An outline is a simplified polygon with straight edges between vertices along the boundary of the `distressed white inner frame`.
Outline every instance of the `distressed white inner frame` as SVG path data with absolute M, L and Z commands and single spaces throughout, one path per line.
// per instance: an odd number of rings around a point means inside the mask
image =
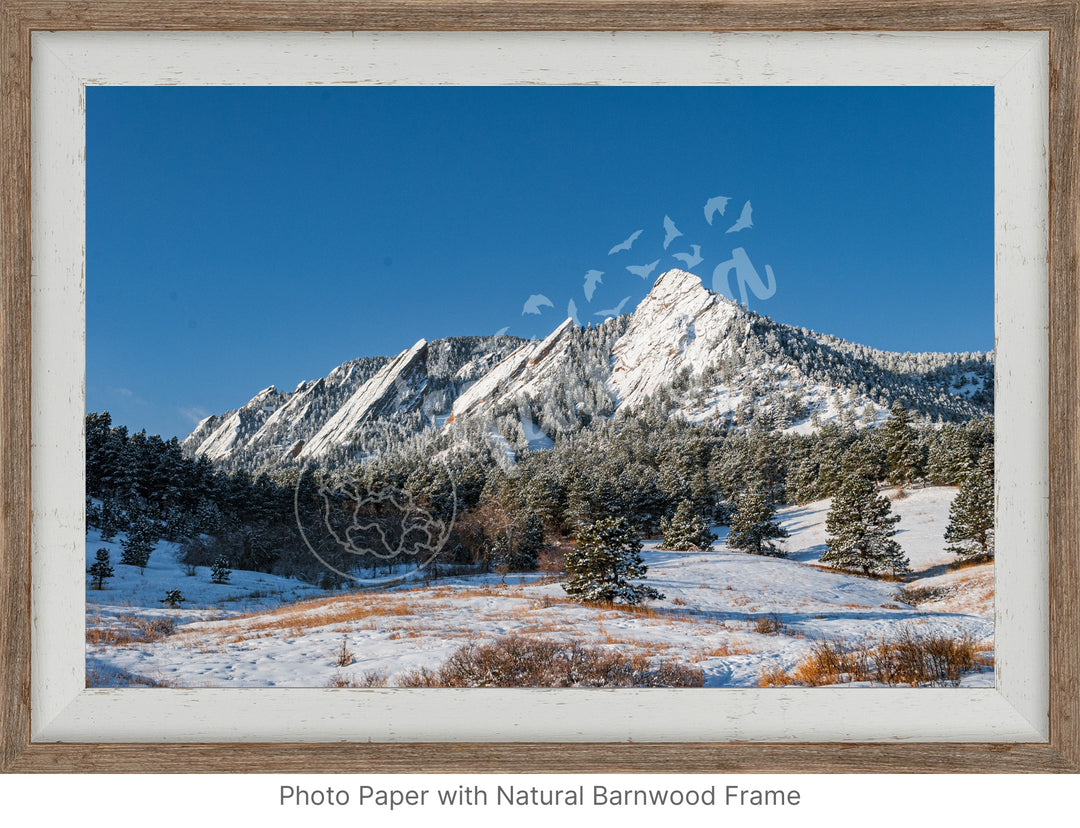
M 1048 729 L 1048 457 L 1047 251 L 1048 33 L 330 33 L 38 33 L 32 40 L 33 546 L 32 738 L 36 741 L 854 741 L 1046 741 Z M 640 85 L 991 85 L 995 87 L 995 265 L 998 512 L 996 689 L 447 690 L 215 689 L 84 689 L 84 457 L 85 315 L 84 311 L 85 85 L 536 84 Z

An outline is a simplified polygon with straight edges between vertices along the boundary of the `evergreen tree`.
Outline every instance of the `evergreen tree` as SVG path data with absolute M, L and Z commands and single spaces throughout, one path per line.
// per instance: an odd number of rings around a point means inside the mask
M 647 571 L 640 554 L 642 545 L 634 530 L 625 518 L 605 518 L 582 528 L 578 536 L 576 547 L 566 552 L 565 563 L 570 580 L 563 586 L 568 595 L 577 600 L 637 604 L 647 599 L 659 599 L 663 597 L 658 591 L 648 586 L 631 584 L 629 580 L 644 578 Z
M 104 583 L 107 578 L 113 577 L 114 571 L 110 562 L 110 555 L 107 549 L 98 549 L 95 555 L 95 562 L 90 566 L 88 571 L 92 578 L 92 588 L 96 590 L 100 590 L 104 588 Z
M 739 549 L 756 554 L 761 554 L 781 556 L 783 552 L 776 547 L 772 540 L 789 537 L 789 533 L 780 525 L 775 516 L 775 507 L 762 489 L 755 487 L 742 496 L 737 502 L 735 512 L 731 520 L 727 544 L 730 548 Z
M 543 520 L 533 511 L 527 517 L 518 535 L 513 564 L 513 568 L 517 571 L 535 571 L 540 553 L 547 547 L 544 535 Z
M 102 502 L 98 514 L 98 522 L 101 539 L 109 543 L 114 539 L 116 534 L 123 526 L 123 516 L 115 502 L 110 498 L 104 498 Z
M 126 533 L 126 537 L 121 542 L 123 552 L 120 560 L 120 564 L 136 566 L 143 570 L 147 566 L 151 554 L 159 538 L 156 524 L 141 512 L 132 519 Z
M 994 555 L 994 460 L 992 451 L 984 451 L 976 467 L 966 477 L 950 508 L 950 519 L 945 534 L 945 540 L 949 543 L 948 550 L 968 559 Z
M 674 551 L 705 550 L 711 548 L 714 538 L 705 520 L 695 512 L 692 501 L 683 499 L 679 504 L 671 520 L 661 519 L 660 527 L 663 537 L 661 548 Z
M 231 569 L 228 560 L 223 554 L 216 559 L 211 568 L 212 583 L 221 584 L 228 584 L 231 573 Z
M 886 571 L 895 573 L 908 571 L 908 562 L 900 547 L 891 537 L 897 532 L 893 527 L 901 518 L 891 514 L 891 506 L 888 499 L 878 493 L 874 481 L 854 474 L 846 480 L 834 497 L 826 519 L 827 549 L 820 561 L 842 568 L 861 569 L 867 574 Z
M 910 425 L 910 416 L 902 404 L 896 403 L 892 408 L 889 417 L 881 428 L 880 435 L 885 451 L 890 483 L 906 485 L 921 476 L 925 467 L 922 444 L 917 431 Z
M 164 600 L 162 598 L 162 603 L 171 608 L 179 608 L 185 599 L 182 594 L 181 590 L 177 589 L 167 590 Z

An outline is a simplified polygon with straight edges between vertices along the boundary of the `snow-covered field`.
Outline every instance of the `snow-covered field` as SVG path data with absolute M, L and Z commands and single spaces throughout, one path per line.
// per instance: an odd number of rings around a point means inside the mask
M 914 575 L 901 584 L 832 571 L 817 562 L 824 549 L 828 500 L 782 511 L 788 558 L 761 557 L 727 550 L 722 528 L 711 551 L 670 553 L 646 542 L 647 581 L 666 596 L 643 608 L 616 610 L 571 603 L 558 581 L 536 574 L 471 576 L 375 592 L 328 593 L 294 580 L 250 572 L 232 572 L 230 585 L 212 584 L 206 567 L 189 577 L 170 543 L 159 543 L 145 572 L 119 564 L 120 543 L 103 543 L 94 531 L 87 537 L 87 566 L 98 548 L 109 548 L 116 573 L 104 590 L 87 590 L 87 680 L 96 686 L 135 683 L 183 687 L 250 686 L 320 687 L 383 681 L 393 686 L 397 676 L 420 667 L 435 668 L 465 642 L 488 640 L 510 634 L 579 639 L 625 652 L 695 664 L 703 670 L 707 687 L 759 686 L 763 670 L 793 670 L 819 641 L 876 641 L 910 628 L 915 634 L 968 635 L 980 644 L 992 664 L 994 624 L 992 564 L 949 570 L 956 557 L 944 550 L 943 534 L 955 488 L 926 488 L 893 499 L 893 508 L 901 517 L 896 538 L 909 557 Z M 992 667 L 964 677 L 963 686 L 993 686 Z M 166 609 L 161 601 L 170 589 L 180 589 L 186 599 L 180 609 Z M 344 644 L 348 665 L 337 666 Z

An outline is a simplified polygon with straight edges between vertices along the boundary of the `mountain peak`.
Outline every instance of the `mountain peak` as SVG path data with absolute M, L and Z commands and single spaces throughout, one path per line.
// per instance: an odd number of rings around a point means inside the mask
M 724 333 L 738 312 L 738 307 L 721 296 L 706 289 L 697 275 L 674 268 L 661 275 L 636 310 L 626 333 L 613 349 L 614 364 L 609 386 L 621 404 L 633 408 L 668 382 L 679 371 L 687 367 L 696 372 L 712 362 L 727 348 Z
M 678 268 L 674 268 L 665 272 L 658 277 L 648 295 L 665 295 L 671 293 L 678 293 L 693 289 L 705 290 L 701 279 L 696 275 Z

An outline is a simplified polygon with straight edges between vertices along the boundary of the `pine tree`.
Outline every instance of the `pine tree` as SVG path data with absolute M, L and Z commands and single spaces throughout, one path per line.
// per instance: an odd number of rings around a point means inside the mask
M 126 536 L 121 542 L 123 551 L 120 564 L 136 566 L 144 570 L 158 540 L 158 532 L 156 524 L 144 515 L 140 513 L 133 518 L 127 531 Z
M 775 507 L 762 489 L 754 488 L 746 493 L 737 501 L 735 513 L 732 517 L 727 542 L 728 547 L 743 550 L 751 553 L 781 556 L 783 552 L 771 541 L 790 536 L 775 518 Z
M 512 566 L 517 571 L 532 571 L 536 569 L 540 552 L 547 547 L 544 535 L 543 521 L 537 513 L 533 512 L 528 515 L 521 530 L 518 535 Z
M 674 551 L 699 551 L 709 549 L 713 543 L 714 538 L 705 520 L 695 512 L 692 501 L 684 499 L 679 504 L 671 520 L 661 519 L 660 526 L 663 537 L 661 548 Z
M 992 451 L 984 451 L 977 465 L 966 477 L 950 508 L 950 520 L 945 533 L 945 540 L 949 543 L 948 550 L 966 559 L 994 556 L 994 460 Z
M 212 583 L 223 584 L 228 584 L 231 573 L 231 569 L 228 560 L 224 555 L 220 555 L 215 561 L 211 568 Z
M 162 599 L 162 603 L 171 608 L 179 608 L 184 600 L 186 600 L 179 589 L 173 589 L 167 591 L 164 599 Z
M 844 482 L 834 497 L 826 519 L 827 541 L 827 552 L 821 557 L 821 561 L 842 568 L 861 569 L 868 574 L 885 571 L 896 573 L 908 571 L 908 561 L 899 545 L 891 537 L 897 532 L 893 527 L 900 520 L 899 516 L 892 515 L 889 500 L 878 493 L 874 482 L 866 477 L 853 475 Z
M 122 520 L 123 516 L 120 512 L 119 508 L 113 500 L 108 497 L 102 500 L 99 512 L 99 526 L 101 541 L 110 542 L 114 539 L 116 534 L 122 527 Z
M 640 554 L 642 545 L 634 530 L 625 518 L 604 518 L 597 522 L 583 527 L 578 536 L 576 547 L 566 553 L 565 562 L 570 579 L 563 587 L 572 598 L 584 601 L 592 601 L 637 604 L 647 599 L 659 599 L 663 597 L 658 591 L 648 586 L 631 584 L 629 580 L 644 578 L 647 571 Z
M 906 485 L 922 475 L 925 465 L 923 454 L 923 447 L 917 431 L 910 425 L 910 417 L 906 409 L 899 402 L 892 407 L 889 417 L 880 429 L 880 436 L 885 450 L 889 473 L 889 482 L 902 485 Z
M 104 588 L 104 583 L 107 578 L 113 577 L 114 571 L 110 562 L 110 555 L 107 549 L 98 549 L 95 555 L 95 562 L 90 566 L 88 571 L 92 578 L 92 588 L 96 590 L 100 590 Z

